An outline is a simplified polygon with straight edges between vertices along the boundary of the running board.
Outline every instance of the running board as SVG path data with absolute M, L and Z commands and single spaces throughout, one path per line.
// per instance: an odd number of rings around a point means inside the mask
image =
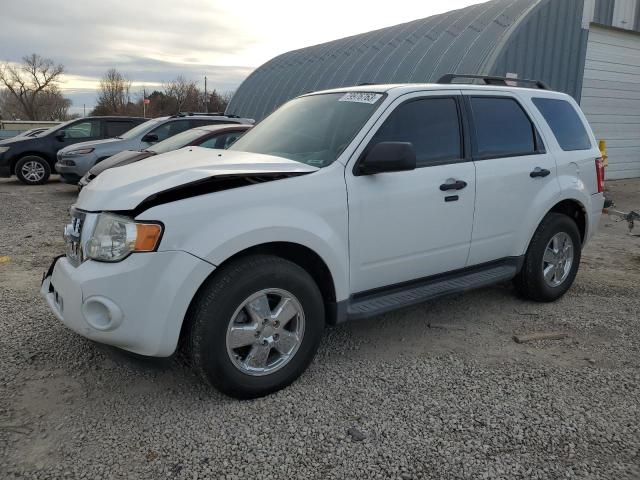
M 515 277 L 521 264 L 520 258 L 509 258 L 509 259 L 484 266 L 460 271 L 423 280 L 371 293 L 358 294 L 350 300 L 346 314 L 347 320 L 355 320 L 378 315 L 401 308 L 414 305 L 443 296 L 483 287 L 504 281 L 508 281 Z

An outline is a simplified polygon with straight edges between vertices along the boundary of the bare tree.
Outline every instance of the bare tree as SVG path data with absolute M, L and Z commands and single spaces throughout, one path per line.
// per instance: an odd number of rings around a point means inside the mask
M 173 80 L 164 84 L 163 85 L 165 95 L 173 100 L 175 109 L 173 113 L 178 113 L 182 111 L 197 111 L 199 105 L 200 93 L 195 82 L 188 80 L 181 75 L 180 75 Z
M 226 109 L 233 95 L 233 91 L 229 91 L 221 93 L 219 93 L 214 89 L 208 96 L 208 111 L 213 112 L 225 112 Z
M 114 68 L 110 68 L 101 79 L 96 108 L 94 110 L 94 114 L 99 115 L 117 115 L 126 114 L 130 103 L 130 97 L 131 81 L 123 74 Z
M 61 76 L 64 72 L 64 67 L 60 64 L 55 64 L 53 60 L 34 54 L 23 57 L 22 63 L 17 65 L 7 63 L 0 66 L 0 84 L 4 86 L 19 106 L 25 118 L 29 120 L 41 120 L 45 114 L 42 109 L 43 101 L 42 97 L 47 96 L 51 97 L 51 93 L 55 91 L 61 97 L 56 85 L 61 81 Z

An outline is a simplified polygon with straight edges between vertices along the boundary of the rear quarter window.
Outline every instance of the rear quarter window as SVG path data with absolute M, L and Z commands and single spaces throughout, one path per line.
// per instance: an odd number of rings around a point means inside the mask
M 573 106 L 565 100 L 546 98 L 532 98 L 533 103 L 543 116 L 551 129 L 561 148 L 565 151 L 588 150 L 592 147 L 590 138 L 584 125 Z

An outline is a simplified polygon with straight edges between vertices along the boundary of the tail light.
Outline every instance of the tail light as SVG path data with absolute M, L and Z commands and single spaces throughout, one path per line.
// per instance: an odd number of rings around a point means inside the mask
M 605 175 L 603 158 L 597 158 L 595 161 L 596 172 L 597 178 L 597 185 L 598 193 L 604 193 L 604 177 Z

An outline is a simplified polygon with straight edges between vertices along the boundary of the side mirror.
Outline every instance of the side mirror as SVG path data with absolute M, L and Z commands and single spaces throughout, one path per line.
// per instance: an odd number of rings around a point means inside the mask
M 410 171 L 416 169 L 416 155 L 411 143 L 407 142 L 380 142 L 373 147 L 366 155 L 360 163 L 357 175 L 369 175 L 388 172 Z
M 159 139 L 157 134 L 147 134 L 142 137 L 141 141 L 147 143 L 153 143 L 158 142 Z
M 56 132 L 55 138 L 60 141 L 62 141 L 66 136 L 66 134 L 64 130 L 62 130 L 57 133 Z

